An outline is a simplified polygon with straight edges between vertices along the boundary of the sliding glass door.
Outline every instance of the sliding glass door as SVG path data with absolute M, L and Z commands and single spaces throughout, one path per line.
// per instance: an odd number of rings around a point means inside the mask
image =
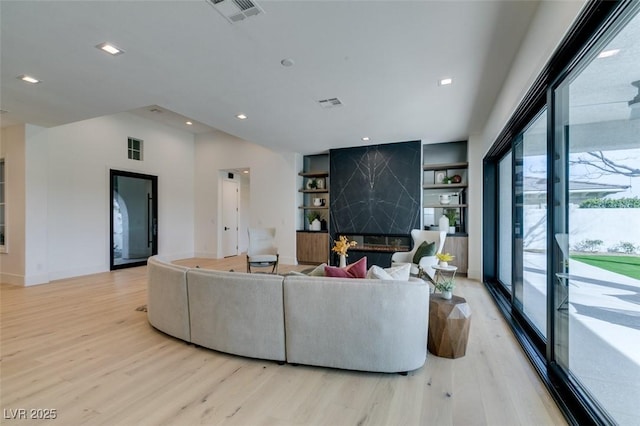
M 555 354 L 558 362 L 619 424 L 640 425 L 640 198 L 640 15 L 636 15 L 622 30 L 554 90 L 556 146 L 562 147 L 561 162 L 557 167 L 558 220 L 554 235 L 562 255 L 561 262 L 554 264 L 554 272 L 562 292 L 554 313 L 558 343 Z
M 111 270 L 144 265 L 149 257 L 157 253 L 157 177 L 148 175 L 121 171 L 111 170 L 111 206 L 110 210 L 111 218 L 111 249 L 110 264 Z
M 585 25 L 552 61 L 544 80 L 516 113 L 485 158 L 484 211 L 483 221 L 496 224 L 494 229 L 485 225 L 483 260 L 484 281 L 549 390 L 563 403 L 559 405 L 571 421 L 578 424 L 604 424 L 639 425 L 640 419 L 640 3 L 624 1 L 617 3 L 588 2 L 589 17 L 582 19 Z

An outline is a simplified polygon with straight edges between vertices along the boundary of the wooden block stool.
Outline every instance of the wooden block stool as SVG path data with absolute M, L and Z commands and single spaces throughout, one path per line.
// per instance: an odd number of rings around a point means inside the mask
M 470 326 L 471 310 L 465 299 L 458 296 L 453 296 L 448 300 L 443 298 L 438 294 L 431 294 L 429 304 L 428 347 L 429 352 L 437 356 L 449 358 L 457 358 L 465 356 Z

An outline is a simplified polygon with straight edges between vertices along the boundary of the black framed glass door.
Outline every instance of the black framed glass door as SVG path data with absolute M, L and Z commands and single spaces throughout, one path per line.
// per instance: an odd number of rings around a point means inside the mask
M 110 170 L 110 192 L 111 196 L 110 209 L 110 269 L 112 270 L 145 265 L 150 256 L 157 254 L 157 211 L 157 176 L 114 170 Z

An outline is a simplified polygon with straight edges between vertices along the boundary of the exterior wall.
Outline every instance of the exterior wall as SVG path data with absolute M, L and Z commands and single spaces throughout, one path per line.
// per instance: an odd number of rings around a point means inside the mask
M 585 240 L 602 240 L 603 244 L 599 248 L 599 252 L 607 252 L 611 248 L 623 242 L 629 242 L 640 248 L 640 241 L 632 239 L 637 235 L 628 231 L 640 229 L 640 209 L 622 208 L 581 208 L 571 205 L 569 215 L 570 219 L 569 228 L 569 246 L 572 251 L 575 245 Z M 546 230 L 546 210 L 535 208 L 526 208 L 524 222 L 526 227 L 523 231 L 525 237 L 525 248 L 532 250 L 546 250 L 545 234 L 532 232 L 527 228 L 541 221 L 544 225 L 537 228 Z

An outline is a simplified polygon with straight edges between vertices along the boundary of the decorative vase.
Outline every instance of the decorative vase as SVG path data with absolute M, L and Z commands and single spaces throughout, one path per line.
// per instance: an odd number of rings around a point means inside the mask
M 448 262 L 446 261 L 441 261 L 443 260 L 439 261 L 439 266 L 444 267 L 448 267 Z
M 310 225 L 311 230 L 316 231 L 320 231 L 321 229 L 321 222 L 317 218 L 313 220 Z
M 447 232 L 449 228 L 449 220 L 446 216 L 442 215 L 439 220 L 438 225 L 439 223 L 439 231 L 442 231 Z
M 452 291 L 442 291 L 441 293 L 441 297 L 446 300 L 448 300 L 452 298 Z
M 346 267 L 346 255 L 340 255 L 339 258 L 339 267 Z
M 439 200 L 440 204 L 445 205 L 446 205 L 450 204 L 451 200 L 450 199 L 450 195 L 448 194 L 442 194 L 439 196 Z

